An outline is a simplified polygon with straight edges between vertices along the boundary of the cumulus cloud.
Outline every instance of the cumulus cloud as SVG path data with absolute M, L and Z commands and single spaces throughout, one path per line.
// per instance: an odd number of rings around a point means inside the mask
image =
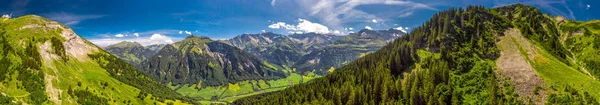
M 116 34 L 115 37 L 124 37 L 124 35 L 122 34 Z
M 150 38 L 150 44 L 161 44 L 165 43 L 170 44 L 168 43 L 173 43 L 173 40 L 170 38 L 164 35 L 160 34 L 153 34 Z
M 371 30 L 373 29 L 369 26 L 365 26 L 365 29 Z
M 192 35 L 192 33 L 188 31 L 185 31 L 185 34 L 190 35 Z
M 134 33 L 133 35 L 137 37 L 139 37 L 139 33 Z
M 266 30 L 261 30 L 262 33 L 266 33 Z
M 378 21 L 375 19 L 372 20 L 373 23 L 377 23 Z
M 76 25 L 80 23 L 80 22 L 85 20 L 96 19 L 104 17 L 106 15 L 83 15 L 75 14 L 64 12 L 52 12 L 54 13 L 50 13 L 42 14 L 42 16 L 46 17 L 52 20 L 58 21 L 63 23 L 66 25 Z
M 181 34 L 184 32 L 182 31 L 177 32 L 180 34 Z
M 290 31 L 300 31 L 304 33 L 312 33 L 310 32 L 318 33 L 322 33 L 324 34 L 329 33 L 332 31 L 326 26 L 322 25 L 318 23 L 314 23 L 309 21 L 305 19 L 298 19 L 298 25 L 291 25 L 284 22 L 279 22 L 269 25 L 268 27 L 272 29 L 284 29 Z
M 340 35 L 344 33 L 338 30 L 335 30 L 331 33 L 333 34 Z

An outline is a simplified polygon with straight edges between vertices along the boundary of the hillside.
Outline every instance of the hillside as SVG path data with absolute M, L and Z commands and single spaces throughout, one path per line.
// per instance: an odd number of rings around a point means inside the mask
M 376 52 L 365 56 L 338 69 L 324 77 L 280 91 L 257 95 L 237 100 L 233 104 L 598 104 L 600 82 L 592 76 L 586 75 L 585 71 L 592 71 L 588 74 L 594 75 L 589 63 L 577 56 L 592 56 L 572 51 L 580 47 L 570 47 L 578 43 L 591 44 L 581 40 L 594 40 L 590 38 L 579 38 L 575 36 L 565 36 L 565 33 L 572 33 L 581 30 L 591 30 L 578 32 L 589 33 L 588 36 L 598 36 L 590 29 L 595 25 L 576 22 L 575 24 L 561 23 L 562 20 L 543 14 L 534 7 L 518 4 L 488 9 L 480 6 L 470 6 L 465 9 L 460 8 L 446 10 L 436 14 L 421 26 L 413 29 L 409 35 L 398 38 Z M 562 43 L 565 39 L 574 41 L 566 47 Z M 569 31 L 565 31 L 566 26 L 578 26 Z
M 149 58 L 158 52 L 151 49 L 147 48 L 136 42 L 130 42 L 124 41 L 111 45 L 110 45 L 104 48 L 104 50 L 120 58 L 124 61 L 133 65 L 138 65 L 143 61 Z M 159 48 L 155 48 L 153 49 L 157 49 Z
M 0 104 L 32 104 L 36 105 L 45 104 L 156 104 L 193 102 L 164 86 L 154 81 L 128 64 L 111 55 L 74 33 L 73 30 L 60 23 L 49 20 L 39 16 L 32 15 L 28 15 L 12 19 L 4 18 L 0 21 L 0 56 L 0 78 L 3 82 L 0 82 Z
M 200 86 L 219 86 L 246 80 L 268 80 L 282 78 L 286 77 L 286 73 L 277 66 L 272 65 L 267 62 L 262 61 L 250 54 L 237 48 L 221 42 L 212 40 L 207 37 L 189 36 L 181 41 L 167 45 L 155 55 L 143 62 L 140 68 L 148 75 L 164 84 L 171 83 L 175 85 L 182 84 L 196 84 Z

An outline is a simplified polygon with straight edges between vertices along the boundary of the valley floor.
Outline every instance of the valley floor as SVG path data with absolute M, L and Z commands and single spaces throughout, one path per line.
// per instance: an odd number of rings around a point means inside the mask
M 232 84 L 231 83 L 226 86 L 219 86 L 199 87 L 202 89 L 198 89 L 197 84 L 187 85 L 177 85 L 167 84 L 170 88 L 185 96 L 192 97 L 197 99 L 201 99 L 200 104 L 220 103 L 224 104 L 226 103 L 230 103 L 240 98 L 270 92 L 281 90 L 288 88 L 288 87 L 302 83 L 305 83 L 315 78 L 322 77 L 313 73 L 304 76 L 296 73 L 292 73 L 286 78 L 281 79 L 265 81 L 266 80 L 249 80 L 236 83 Z

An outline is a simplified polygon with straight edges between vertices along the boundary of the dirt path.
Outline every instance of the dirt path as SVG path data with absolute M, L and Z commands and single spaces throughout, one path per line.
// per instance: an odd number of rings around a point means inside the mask
M 528 42 L 521 34 L 519 30 L 513 29 L 509 29 L 505 34 L 505 36 L 501 37 L 501 41 L 498 42 L 498 46 L 501 50 L 501 55 L 496 62 L 498 68 L 502 70 L 502 72 L 505 76 L 510 78 L 512 82 L 515 86 L 515 90 L 519 95 L 521 97 L 532 97 L 532 99 L 537 99 L 541 98 L 540 101 L 545 101 L 545 96 L 544 92 L 540 92 L 540 96 L 536 96 L 533 91 L 536 86 L 544 87 L 542 80 L 537 74 L 531 65 L 527 61 L 527 59 L 534 59 L 528 57 L 534 57 L 537 53 L 535 47 Z M 528 53 L 522 53 L 519 48 L 519 46 Z M 544 102 L 536 102 L 536 104 L 541 104 Z M 522 55 L 526 55 L 525 57 Z

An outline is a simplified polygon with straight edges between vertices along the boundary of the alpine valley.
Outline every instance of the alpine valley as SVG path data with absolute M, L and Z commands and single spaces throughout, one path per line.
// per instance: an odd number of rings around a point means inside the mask
M 227 40 L 213 40 L 207 37 L 190 35 L 181 41 L 166 45 L 161 49 L 155 52 L 149 48 L 155 45 L 145 47 L 135 42 L 122 42 L 108 46 L 104 48 L 116 56 L 137 66 L 137 68 L 157 81 L 170 87 L 182 95 L 201 100 L 205 103 L 229 103 L 239 98 L 261 93 L 280 90 L 333 72 L 334 68 L 340 67 L 360 57 L 377 50 L 396 38 L 406 34 L 397 29 L 379 30 L 371 30 L 365 29 L 349 35 L 340 35 L 311 33 L 284 35 L 267 32 L 256 34 L 243 34 Z
M 370 27 L 346 34 L 338 34 L 318 32 L 294 33 L 287 35 L 264 31 L 256 34 L 241 34 L 228 39 L 216 40 L 187 32 L 189 36 L 170 43 L 149 45 L 133 41 L 125 41 L 106 46 L 100 47 L 76 34 L 70 26 L 79 22 L 63 24 L 37 15 L 26 15 L 14 18 L 6 15 L 0 18 L 0 105 L 78 105 L 150 105 L 225 104 L 248 105 L 338 105 L 376 104 L 389 105 L 445 105 L 482 104 L 486 105 L 551 104 L 600 105 L 600 20 L 578 21 L 543 13 L 538 8 L 522 4 L 514 4 L 489 8 L 478 6 L 468 6 L 464 8 L 452 8 L 438 12 L 421 25 L 407 32 L 402 27 L 373 31 Z M 299 30 L 304 24 L 293 26 L 282 23 L 285 28 Z M 180 17 L 180 22 L 187 21 Z

